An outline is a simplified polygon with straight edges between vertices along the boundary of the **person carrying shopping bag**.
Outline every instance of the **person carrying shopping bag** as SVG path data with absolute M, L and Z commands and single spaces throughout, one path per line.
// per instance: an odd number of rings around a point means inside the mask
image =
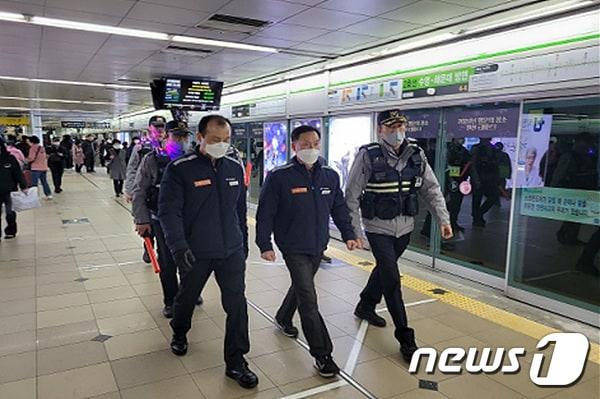
M 32 187 L 37 187 L 39 180 L 43 186 L 43 190 L 47 200 L 51 200 L 53 199 L 51 190 L 48 183 L 47 178 L 48 165 L 46 152 L 44 148 L 40 143 L 40 139 L 36 136 L 32 136 L 28 139 L 31 145 L 27 159 L 28 167 L 31 171 L 32 181 Z
M 15 237 L 17 232 L 16 216 L 16 212 L 12 210 L 11 192 L 16 191 L 18 187 L 25 192 L 27 191 L 27 185 L 20 166 L 16 158 L 8 151 L 4 136 L 0 134 L 0 218 L 3 204 L 5 211 L 5 217 L 7 225 L 4 231 L 4 239 L 11 239 Z M 0 219 L 0 229 L 1 227 L 1 217 Z

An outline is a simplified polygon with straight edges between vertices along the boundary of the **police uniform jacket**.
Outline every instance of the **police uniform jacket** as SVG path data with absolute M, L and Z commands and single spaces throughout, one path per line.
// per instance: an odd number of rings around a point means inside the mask
M 160 187 L 158 208 L 158 217 L 164 232 L 167 244 L 172 253 L 189 248 L 198 259 L 220 259 L 227 258 L 240 249 L 244 249 L 246 254 L 248 250 L 247 241 L 248 237 L 247 226 L 246 190 L 244 183 L 244 170 L 240 162 L 234 158 L 226 156 L 218 160 L 213 164 L 211 158 L 197 151 L 170 163 L 165 170 Z
M 422 181 L 417 192 L 418 197 L 425 206 L 436 218 L 441 224 L 450 224 L 449 215 L 439 183 L 422 150 L 416 144 L 405 141 L 398 156 L 390 145 L 380 140 L 383 154 L 389 166 L 400 172 L 405 168 L 410 158 L 419 150 L 422 155 L 422 172 L 421 177 Z M 366 149 L 362 148 L 358 153 L 351 168 L 346 189 L 346 201 L 351 214 L 352 222 L 357 237 L 362 237 L 360 206 L 360 199 L 371 177 L 372 170 L 369 155 Z M 363 218 L 364 231 L 368 232 L 399 237 L 409 233 L 414 229 L 414 216 L 399 215 L 392 219 L 384 220 L 376 217 L 371 219 Z
M 348 210 L 343 197 L 337 172 L 324 164 L 324 159 L 320 158 L 314 165 L 311 172 L 294 157 L 288 164 L 274 169 L 267 177 L 262 189 L 257 212 L 256 243 L 262 252 L 272 250 L 271 234 L 274 233 L 275 242 L 283 254 L 319 255 L 326 249 L 329 238 L 329 223 L 330 215 L 340 231 L 344 241 L 355 239 Z

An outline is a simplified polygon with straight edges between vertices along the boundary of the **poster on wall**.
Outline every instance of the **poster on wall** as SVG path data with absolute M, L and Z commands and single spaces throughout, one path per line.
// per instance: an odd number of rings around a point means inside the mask
M 514 187 L 520 188 L 533 187 L 544 187 L 544 182 L 540 172 L 540 161 L 549 149 L 550 135 L 552 127 L 552 115 L 548 115 L 542 114 L 538 115 L 532 114 L 524 114 L 521 118 L 521 135 L 519 141 L 519 156 Z
M 278 122 L 266 122 L 263 124 L 264 134 L 264 176 L 266 177 L 271 170 L 278 166 L 284 165 L 287 161 L 288 141 L 287 121 L 280 121 Z
M 402 79 L 394 79 L 385 81 L 358 85 L 329 90 L 328 96 L 329 105 L 334 107 L 339 106 L 344 106 L 390 100 L 400 99 L 402 91 Z
M 483 138 L 510 137 L 516 137 L 518 128 L 519 114 L 519 106 L 508 106 L 510 107 L 488 108 L 462 108 L 449 110 L 446 115 L 448 135 L 452 138 L 474 137 Z
M 328 164 L 339 173 L 342 191 L 345 189 L 351 167 L 355 157 L 360 147 L 371 142 L 371 116 L 365 116 L 341 117 L 331 119 L 329 133 L 329 160 Z
M 408 122 L 407 131 L 406 133 L 407 137 L 416 139 L 423 138 L 436 138 L 439 132 L 440 111 L 435 109 L 431 110 L 425 110 L 408 110 L 403 112 Z
M 527 216 L 579 223 L 600 226 L 600 192 L 596 191 L 547 187 L 540 187 L 538 188 L 524 188 L 522 191 L 520 210 L 521 214 Z

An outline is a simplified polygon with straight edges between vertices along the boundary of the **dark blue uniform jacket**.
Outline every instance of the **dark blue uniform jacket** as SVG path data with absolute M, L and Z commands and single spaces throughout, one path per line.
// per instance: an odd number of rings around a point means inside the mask
M 214 165 L 209 157 L 197 152 L 172 161 L 167 167 L 162 178 L 159 196 L 159 219 L 165 234 L 167 244 L 172 253 L 185 248 L 190 248 L 197 259 L 220 259 L 228 257 L 240 249 L 244 249 L 247 256 L 248 244 L 246 193 L 244 182 L 244 169 L 238 160 L 227 156 L 218 160 Z
M 271 236 L 274 232 L 275 242 L 283 254 L 293 254 L 319 255 L 326 249 L 329 239 L 329 221 L 330 215 L 340 231 L 344 241 L 355 239 L 350 216 L 340 186 L 339 176 L 336 171 L 324 164 L 324 160 L 320 157 L 310 173 L 294 156 L 289 163 L 270 172 L 262 188 L 256 218 L 256 243 L 262 252 L 272 250 Z

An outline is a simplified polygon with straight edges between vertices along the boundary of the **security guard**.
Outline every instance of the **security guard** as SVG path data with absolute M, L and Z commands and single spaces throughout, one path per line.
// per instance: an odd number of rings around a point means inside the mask
M 328 378 L 334 377 L 340 370 L 331 357 L 333 347 L 327 328 L 319 312 L 314 282 L 314 277 L 319 267 L 322 255 L 327 246 L 329 238 L 329 219 L 331 215 L 350 251 L 359 246 L 351 222 L 348 209 L 343 198 L 338 174 L 325 164 L 324 159 L 320 158 L 320 133 L 316 128 L 309 126 L 300 126 L 292 131 L 292 144 L 296 155 L 289 163 L 270 172 L 261 191 L 257 213 L 256 242 L 261 252 L 261 258 L 270 261 L 275 261 L 276 257 L 271 241 L 271 233 L 274 232 L 275 241 L 282 253 L 292 281 L 292 285 L 276 315 L 276 322 L 285 335 L 296 338 L 299 330 L 291 324 L 294 313 L 298 309 L 303 330 L 310 347 L 310 353 L 316 359 L 315 366 L 321 376 Z
M 149 119 L 148 126 L 148 132 L 147 137 L 143 140 L 133 149 L 127 165 L 124 186 L 124 198 L 127 202 L 131 202 L 133 197 L 133 192 L 137 171 L 142 160 L 145 155 L 153 151 L 153 148 L 160 147 L 166 138 L 165 126 L 166 122 L 165 118 L 159 115 L 154 115 Z M 144 246 L 143 259 L 145 263 L 150 263 L 150 258 Z M 153 236 L 152 239 L 154 243 Z
M 376 261 L 376 265 L 361 295 L 361 299 L 355 310 L 355 315 L 375 326 L 382 327 L 386 326 L 386 321 L 375 313 L 375 308 L 383 295 L 395 326 L 395 336 L 401 346 L 400 352 L 405 360 L 409 362 L 417 348 L 413 329 L 409 327 L 401 291 L 400 278 L 397 262 L 409 243 L 410 235 L 414 227 L 414 218 L 418 213 L 418 201 L 419 197 L 440 223 L 443 238 L 448 239 L 452 237 L 452 230 L 444 199 L 438 182 L 421 148 L 405 139 L 407 120 L 400 110 L 395 109 L 382 112 L 377 116 L 379 141 L 362 147 L 356 157 L 350 172 L 349 180 L 346 190 L 346 200 L 351 213 L 354 230 L 358 237 L 362 237 L 361 216 L 369 243 Z
M 189 149 L 190 144 L 189 131 L 185 124 L 175 121 L 171 121 L 166 124 L 168 139 L 141 159 L 137 172 L 133 190 L 132 211 L 136 231 L 142 238 L 151 234 L 156 237 L 158 258 L 161 267 L 160 278 L 162 284 L 164 307 L 162 311 L 163 317 L 172 318 L 173 314 L 172 305 L 179 286 L 176 266 L 166 243 L 158 218 L 158 198 L 161 179 L 167 164 L 172 160 L 184 155 Z
M 226 155 L 230 147 L 231 125 L 227 119 L 219 115 L 207 115 L 199 121 L 197 140 L 201 143 L 192 154 L 179 158 L 167 166 L 161 184 L 159 195 L 159 219 L 169 248 L 181 275 L 180 289 L 175 298 L 171 327 L 174 331 L 170 350 L 181 357 L 187 353 L 188 346 L 186 334 L 190 330 L 195 301 L 213 270 L 221 291 L 221 300 L 227 316 L 224 349 L 227 376 L 234 379 L 244 388 L 254 388 L 258 383 L 258 377 L 250 370 L 244 356 L 249 350 L 247 305 L 245 295 L 245 260 L 248 255 L 246 193 L 243 166 L 239 161 Z

